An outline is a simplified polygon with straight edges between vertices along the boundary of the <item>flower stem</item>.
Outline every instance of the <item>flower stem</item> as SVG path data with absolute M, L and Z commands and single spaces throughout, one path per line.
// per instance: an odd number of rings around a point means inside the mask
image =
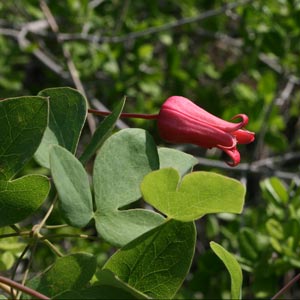
M 147 114 L 129 113 L 121 113 L 120 117 L 123 118 L 131 118 L 148 119 L 156 119 L 158 118 L 158 114 Z M 92 109 L 88 109 L 88 112 L 96 115 L 107 116 L 111 114 L 111 112 L 100 111 L 98 110 Z

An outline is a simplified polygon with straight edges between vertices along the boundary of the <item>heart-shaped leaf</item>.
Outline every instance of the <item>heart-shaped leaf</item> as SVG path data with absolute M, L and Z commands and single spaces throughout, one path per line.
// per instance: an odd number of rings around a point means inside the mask
M 114 273 L 124 282 L 135 289 L 148 296 L 155 299 L 172 299 L 180 287 L 189 270 L 194 253 L 196 234 L 195 226 L 193 222 L 182 222 L 170 220 L 142 235 L 119 250 L 111 257 L 105 265 L 103 269 L 109 269 Z
M 241 299 L 241 292 L 243 277 L 241 268 L 235 257 L 220 245 L 214 242 L 210 242 L 210 246 L 211 248 L 215 253 L 223 262 L 227 269 L 230 275 L 231 279 L 231 299 Z
M 162 216 L 152 211 L 139 209 L 124 210 L 120 211 L 121 208 L 132 203 L 141 197 L 140 186 L 144 176 L 148 173 L 158 168 L 159 164 L 156 146 L 152 138 L 146 131 L 139 129 L 124 129 L 113 135 L 105 142 L 98 153 L 95 161 L 93 179 L 95 195 L 95 204 L 96 206 L 95 219 L 97 231 L 109 242 L 115 245 L 120 246 L 124 245 L 138 236 L 162 223 L 164 219 Z
M 51 148 L 50 155 L 50 161 L 51 171 L 55 185 L 59 195 L 59 203 L 61 211 L 68 224 L 77 227 L 83 227 L 87 225 L 93 216 L 93 202 L 87 173 L 82 165 L 71 152 L 57 145 L 56 145 Z
M 33 289 L 37 290 L 39 292 L 52 298 L 53 297 L 68 290 L 79 290 L 85 287 L 90 280 L 94 274 L 96 270 L 96 259 L 93 255 L 86 253 L 75 253 L 57 259 L 57 261 L 47 271 L 32 279 L 28 282 L 28 286 Z
M 87 102 L 83 95 L 76 90 L 66 87 L 60 88 L 52 88 L 43 90 L 38 95 L 49 98 L 49 105 L 50 109 L 49 114 L 49 122 L 42 141 L 35 155 L 35 157 L 39 164 L 49 169 L 49 153 L 52 145 L 60 145 L 68 150 L 72 153 L 75 153 L 80 135 L 87 115 Z
M 46 98 L 38 97 L 21 97 L 17 98 L 12 98 L 0 101 L 0 180 L 10 180 L 25 164 L 33 155 L 41 142 L 47 124 L 48 114 L 48 102 Z
M 199 218 L 208 213 L 218 213 L 222 212 L 235 213 L 241 213 L 244 203 L 245 189 L 241 183 L 236 180 L 217 174 L 210 172 L 194 172 L 187 175 L 180 181 L 180 177 L 177 171 L 171 168 L 167 168 L 152 172 L 145 176 L 141 185 L 141 189 L 143 196 L 146 201 L 164 214 L 171 218 L 183 221 L 191 221 Z
M 48 178 L 44 176 L 38 175 L 29 175 L 17 179 L 13 181 L 0 181 L 0 226 L 5 226 L 17 223 L 29 216 L 37 210 L 41 205 L 46 198 L 49 192 L 50 186 Z

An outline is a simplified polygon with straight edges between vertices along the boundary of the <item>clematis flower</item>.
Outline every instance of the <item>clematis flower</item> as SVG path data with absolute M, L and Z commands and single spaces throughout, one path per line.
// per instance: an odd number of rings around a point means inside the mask
M 130 118 L 153 119 L 157 120 L 159 133 L 162 139 L 172 143 L 189 143 L 197 145 L 201 147 L 208 148 L 216 147 L 222 150 L 230 156 L 232 162 L 226 162 L 231 166 L 236 166 L 240 161 L 240 154 L 237 149 L 237 144 L 247 144 L 253 142 L 255 138 L 255 134 L 242 128 L 248 124 L 248 117 L 244 114 L 239 114 L 233 117 L 232 120 L 240 118 L 240 122 L 236 123 L 225 121 L 209 113 L 186 98 L 181 96 L 172 96 L 165 101 L 160 110 L 159 114 L 147 114 L 121 113 L 119 117 L 126 118 Z M 88 111 L 95 114 L 105 116 L 112 113 L 90 109 Z
M 237 144 L 248 144 L 255 140 L 255 134 L 242 128 L 248 124 L 248 117 L 244 114 L 238 114 L 231 119 L 242 119 L 237 123 L 229 122 L 221 119 L 209 113 L 185 97 L 177 96 L 172 96 L 166 100 L 162 106 L 157 118 L 158 124 L 158 130 L 161 137 L 163 140 L 173 143 L 188 143 L 197 145 L 201 147 L 208 148 L 216 147 L 222 150 L 231 157 L 231 162 L 227 162 L 231 166 L 236 166 L 240 161 L 240 154 L 237 148 Z

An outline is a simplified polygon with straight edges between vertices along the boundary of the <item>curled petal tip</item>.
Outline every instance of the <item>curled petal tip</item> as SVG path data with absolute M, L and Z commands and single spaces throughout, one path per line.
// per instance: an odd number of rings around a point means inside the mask
M 230 166 L 233 167 L 237 166 L 240 162 L 240 154 L 238 150 L 236 149 L 238 148 L 233 148 L 229 150 L 225 149 L 223 149 L 225 153 L 227 153 L 231 159 L 231 161 L 227 161 L 226 163 Z
M 234 120 L 240 118 L 243 120 L 240 122 L 241 126 L 240 128 L 241 128 L 247 125 L 248 124 L 248 120 L 249 120 L 248 116 L 244 114 L 237 114 L 239 115 L 235 115 L 231 120 Z

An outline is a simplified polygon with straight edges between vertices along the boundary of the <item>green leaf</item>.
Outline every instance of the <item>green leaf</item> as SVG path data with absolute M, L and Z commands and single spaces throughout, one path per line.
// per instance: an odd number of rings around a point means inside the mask
M 233 179 L 217 174 L 209 172 L 194 172 L 187 175 L 179 183 L 180 177 L 177 171 L 171 168 L 167 168 L 152 172 L 144 177 L 141 187 L 143 196 L 146 201 L 164 214 L 171 218 L 183 221 L 190 221 L 195 220 L 209 213 L 219 213 L 223 212 L 234 213 L 241 213 L 244 203 L 245 189 L 241 183 Z
M 118 278 L 140 292 L 156 299 L 169 299 L 173 298 L 180 287 L 189 270 L 194 253 L 196 237 L 196 232 L 194 223 L 190 222 L 182 222 L 170 220 L 151 230 L 117 251 L 108 261 L 103 268 L 108 269 L 115 273 Z
M 86 286 L 89 281 L 90 281 L 96 270 L 96 259 L 93 255 L 86 253 L 75 253 L 57 259 L 57 261 L 47 271 L 36 277 L 35 277 L 28 282 L 29 287 L 36 290 L 41 293 L 46 295 L 51 298 L 65 291 L 70 290 L 79 290 Z
M 258 258 L 258 244 L 256 232 L 253 229 L 245 227 L 247 228 L 241 228 L 241 229 L 238 234 L 238 238 L 241 255 L 244 258 L 254 261 Z
M 115 291 L 116 289 L 120 290 L 121 293 L 118 295 L 120 299 L 128 299 L 125 297 L 120 296 L 125 293 L 131 296 L 131 298 L 136 299 L 149 299 L 148 295 L 143 294 L 137 290 L 133 288 L 126 283 L 122 281 L 112 272 L 108 269 L 104 269 L 99 272 L 98 275 L 99 281 L 94 286 L 99 285 L 99 287 L 104 288 L 104 287 L 108 288 L 108 292 L 110 292 L 106 295 L 109 297 L 111 293 L 111 291 Z M 114 299 L 113 295 L 111 295 L 110 299 Z
M 276 177 L 272 177 L 272 178 L 265 179 L 265 180 L 261 182 L 261 187 L 266 197 L 277 206 L 281 206 L 283 205 L 285 206 L 288 201 L 289 197 L 287 189 L 284 185 L 282 181 Z
M 152 211 L 143 209 L 132 209 L 128 210 L 114 211 L 102 213 L 99 211 L 95 213 L 96 226 L 97 232 L 101 234 L 104 239 L 114 245 L 120 247 L 127 244 L 129 242 L 149 230 L 160 225 L 164 220 L 162 216 Z
M 131 293 L 120 288 L 113 287 L 109 285 L 94 285 L 90 287 L 79 291 L 68 291 L 58 295 L 52 299 L 59 299 L 64 300 L 71 299 L 69 300 L 78 299 L 80 300 L 85 299 L 93 299 L 97 300 L 101 299 L 105 300 L 114 299 L 118 299 L 122 300 L 126 299 L 146 299 L 148 298 L 143 298 L 140 296 L 136 298 Z
M 299 244 L 300 238 L 300 225 L 298 219 L 290 218 L 284 225 L 284 233 L 285 239 L 287 242 L 289 238 L 290 239 L 290 243 L 289 245 L 292 250 L 296 253 Z
M 46 130 L 41 144 L 36 152 L 35 157 L 39 164 L 44 167 L 49 168 L 49 153 L 52 145 L 60 145 L 73 153 L 75 153 L 81 132 L 86 119 L 87 111 L 87 102 L 83 95 L 76 90 L 66 87 L 54 88 L 46 89 L 40 92 L 39 95 L 49 98 L 49 105 L 50 109 L 48 126 Z
M 198 160 L 193 156 L 177 150 L 168 148 L 159 148 L 158 151 L 160 163 L 160 169 L 165 168 L 171 167 L 177 169 L 177 170 L 181 176 L 185 175 L 186 173 L 191 172 L 194 165 L 197 164 Z
M 12 225 L 21 221 L 36 211 L 41 205 L 46 198 L 49 192 L 50 188 L 50 184 L 48 178 L 44 176 L 38 175 L 29 175 L 17 179 L 12 181 L 0 181 L 0 226 Z
M 93 135 L 91 140 L 90 142 L 84 151 L 80 158 L 80 161 L 84 164 L 88 161 L 93 154 L 100 148 L 111 133 L 114 128 L 116 123 L 118 119 L 119 118 L 124 106 L 126 97 L 125 99 L 125 96 L 124 98 L 112 112 L 112 113 L 103 120 L 97 128 Z
M 77 227 L 83 227 L 87 225 L 93 216 L 93 202 L 87 174 L 83 166 L 72 153 L 58 145 L 56 145 L 51 148 L 50 155 L 50 161 L 51 171 L 56 188 L 58 192 L 60 208 L 63 215 L 68 224 Z
M 266 228 L 270 236 L 278 240 L 283 240 L 284 238 L 284 231 L 283 227 L 281 223 L 275 219 L 271 218 L 266 223 Z
M 124 245 L 138 236 L 151 229 L 161 224 L 165 220 L 162 216 L 154 212 L 140 209 L 119 210 L 125 206 L 141 198 L 140 185 L 144 176 L 159 166 L 158 157 L 156 146 L 152 138 L 146 131 L 139 129 L 124 129 L 108 138 L 99 151 L 95 161 L 93 179 L 95 195 L 95 204 L 96 206 L 95 219 L 97 231 L 109 242 L 115 245 L 120 246 Z
M 21 97 L 17 98 L 12 98 L 0 101 L 0 180 L 8 180 L 12 178 L 26 163 L 34 154 L 40 143 L 47 125 L 48 113 L 48 104 L 47 99 L 40 97 Z
M 222 260 L 228 271 L 230 275 L 231 279 L 231 299 L 241 299 L 241 292 L 243 277 L 242 271 L 240 266 L 235 257 L 220 245 L 214 242 L 210 242 L 210 246 L 211 248 L 218 257 Z

